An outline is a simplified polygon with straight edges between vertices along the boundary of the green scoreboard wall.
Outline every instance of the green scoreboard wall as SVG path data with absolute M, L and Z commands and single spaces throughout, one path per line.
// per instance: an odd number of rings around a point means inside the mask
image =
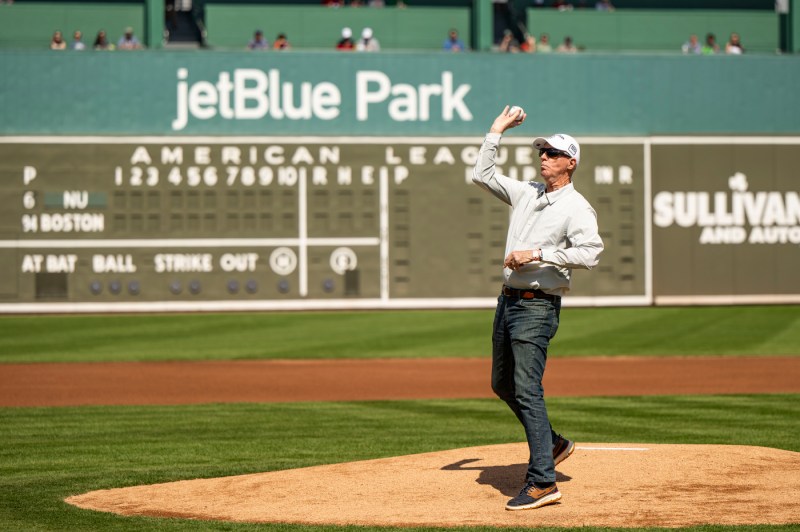
M 504 173 L 522 180 L 537 179 L 538 164 L 529 140 L 542 134 L 566 130 L 582 143 L 582 162 L 574 182 L 595 207 L 606 249 L 595 272 L 577 271 L 567 305 L 800 302 L 800 207 L 795 169 L 800 165 L 800 114 L 795 88 L 800 81 L 796 57 L 554 56 L 407 54 L 90 53 L 4 52 L 0 54 L 0 202 L 0 312 L 35 312 L 349 308 L 491 307 L 500 285 L 509 208 L 470 182 L 471 169 L 483 135 L 504 104 L 523 105 L 529 121 L 504 137 L 498 163 Z M 552 72 L 569 83 L 553 84 Z
M 0 263 L 7 273 L 0 285 L 0 300 L 11 304 L 73 302 L 156 308 L 164 302 L 233 301 L 262 308 L 266 299 L 279 307 L 300 300 L 339 300 L 337 304 L 359 306 L 358 300 L 385 306 L 424 305 L 481 306 L 500 289 L 509 208 L 471 183 L 471 173 L 478 147 L 474 139 L 279 139 L 249 138 L 213 139 L 130 138 L 119 141 L 75 138 L 0 143 L 3 200 L 9 208 L 0 213 Z M 645 297 L 645 230 L 634 221 L 645 216 L 642 144 L 587 144 L 583 158 L 586 168 L 608 168 L 607 174 L 597 181 L 589 170 L 581 189 L 597 206 L 603 219 L 603 235 L 609 246 L 597 274 L 577 278 L 574 292 L 587 302 L 607 296 L 640 303 Z M 520 179 L 536 178 L 535 153 L 529 142 L 509 140 L 499 152 L 503 172 Z
M 0 311 L 51 311 L 333 308 L 488 307 L 500 286 L 509 208 L 470 182 L 479 141 L 462 138 L 163 138 L 145 137 L 117 139 L 80 138 L 8 139 L 0 143 L 0 196 L 6 208 L 0 215 Z M 595 207 L 606 248 L 595 272 L 576 271 L 569 305 L 763 302 L 799 302 L 800 287 L 795 267 L 800 263 L 800 195 L 789 177 L 800 162 L 800 138 L 657 137 L 653 138 L 579 138 L 584 149 L 575 185 Z M 507 138 L 498 153 L 499 171 L 523 181 L 537 178 L 536 155 L 527 140 Z M 755 150 L 773 162 L 766 166 L 747 155 Z M 763 264 L 753 276 L 753 259 Z

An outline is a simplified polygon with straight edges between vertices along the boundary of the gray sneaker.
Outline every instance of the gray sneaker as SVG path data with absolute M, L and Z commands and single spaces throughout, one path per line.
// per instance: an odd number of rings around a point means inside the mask
M 550 504 L 554 503 L 561 499 L 562 495 L 555 484 L 546 488 L 537 488 L 531 481 L 524 486 L 519 495 L 508 501 L 505 509 L 513 511 L 538 508 Z
M 554 465 L 557 465 L 565 460 L 574 452 L 575 446 L 574 442 L 560 436 L 554 443 L 553 452 Z

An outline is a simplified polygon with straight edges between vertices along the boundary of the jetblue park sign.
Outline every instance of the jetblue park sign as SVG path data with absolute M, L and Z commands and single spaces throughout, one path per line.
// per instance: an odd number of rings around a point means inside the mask
M 687 61 L 685 57 L 664 55 L 513 54 L 413 52 L 365 54 L 294 50 L 290 53 L 144 51 L 135 53 L 52 54 L 45 51 L 0 50 L 0 135 L 62 135 L 333 136 L 403 136 L 418 137 L 483 136 L 504 105 L 520 105 L 530 115 L 525 125 L 509 135 L 529 138 L 562 130 L 576 136 L 751 134 L 756 135 L 797 134 L 800 115 L 795 89 L 800 83 L 800 57 L 746 56 L 733 61 L 723 57 L 708 57 L 701 61 Z M 662 80 L 646 90 L 629 91 L 632 78 Z M 735 98 L 729 92 L 729 79 L 739 80 Z M 686 98 L 685 79 L 693 79 L 692 97 Z M 561 72 L 557 89 L 552 84 L 553 72 Z M 777 79 L 782 82 L 766 86 L 758 80 Z M 53 79 L 58 80 L 58 91 L 49 90 Z M 759 102 L 755 105 L 740 105 L 736 102 Z
M 314 119 L 328 121 L 338 119 L 342 114 L 343 91 L 337 84 L 327 81 L 320 82 L 283 80 L 281 71 L 277 69 L 264 70 L 245 68 L 219 72 L 213 80 L 189 80 L 189 69 L 181 68 L 177 71 L 176 109 L 171 126 L 174 131 L 184 130 L 191 120 L 208 120 L 217 117 L 224 120 L 279 120 L 293 121 Z M 438 78 L 422 84 L 396 83 L 385 73 L 377 70 L 360 70 L 355 73 L 354 93 L 345 93 L 354 99 L 355 114 L 354 119 L 361 122 L 369 120 L 371 112 L 387 113 L 391 120 L 399 122 L 429 122 L 432 118 L 432 101 L 439 115 L 433 118 L 448 122 L 455 120 L 472 121 L 473 115 L 464 99 L 472 88 L 468 83 L 455 84 L 453 72 L 442 71 Z

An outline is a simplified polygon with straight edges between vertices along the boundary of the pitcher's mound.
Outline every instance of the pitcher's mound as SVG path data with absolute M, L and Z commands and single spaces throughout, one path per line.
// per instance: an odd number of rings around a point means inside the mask
M 615 527 L 769 524 L 800 523 L 800 453 L 759 447 L 704 445 L 598 444 L 579 443 L 574 455 L 557 467 L 558 484 L 563 496 L 560 503 L 534 510 L 510 512 L 503 509 L 508 498 L 517 495 L 524 478 L 528 452 L 526 444 L 495 445 L 257 474 L 96 491 L 67 498 L 66 502 L 78 507 L 121 514 L 251 522 L 281 522 L 311 524 L 418 526 L 596 526 Z

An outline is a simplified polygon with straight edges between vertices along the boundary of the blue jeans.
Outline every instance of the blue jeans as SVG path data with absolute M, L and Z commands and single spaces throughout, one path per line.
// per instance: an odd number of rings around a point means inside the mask
M 550 425 L 546 408 L 542 383 L 547 357 L 547 349 L 558 328 L 561 303 L 559 298 L 554 302 L 543 299 L 521 299 L 500 294 L 493 327 L 493 347 L 492 388 L 499 398 L 505 401 L 523 425 L 530 452 L 526 482 L 555 483 L 555 470 L 552 452 L 554 439 L 558 436 Z

